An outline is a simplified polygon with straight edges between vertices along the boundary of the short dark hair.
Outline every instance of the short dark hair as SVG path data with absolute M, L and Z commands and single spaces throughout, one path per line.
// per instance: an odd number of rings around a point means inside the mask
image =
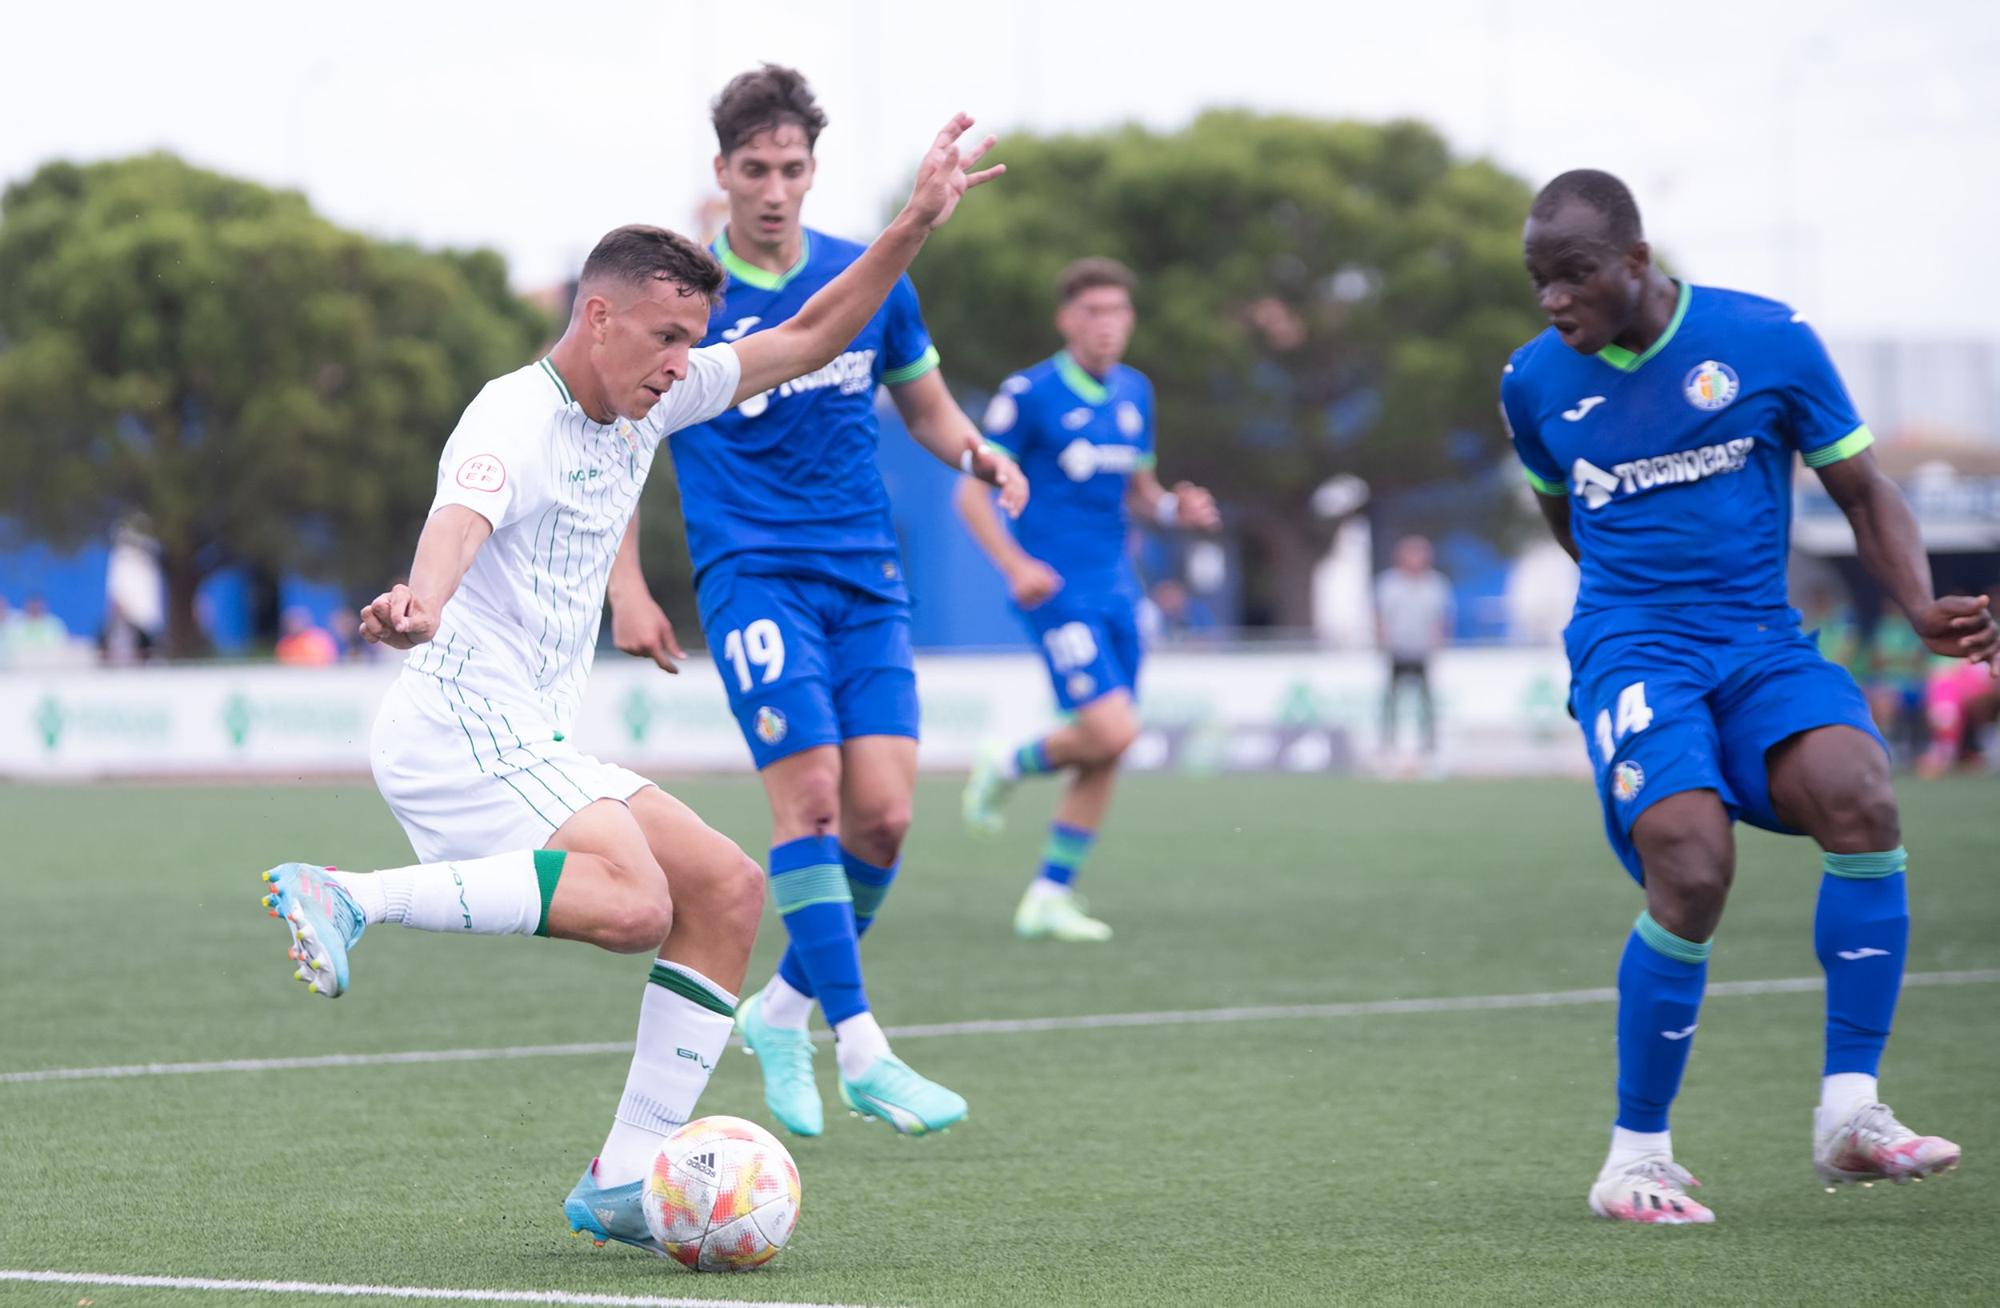
M 760 132 L 788 124 L 799 126 L 804 132 L 810 152 L 829 119 L 819 107 L 806 78 L 795 69 L 768 63 L 734 77 L 711 103 L 711 118 L 722 154 L 727 155 Z
M 1074 261 L 1064 268 L 1057 279 L 1058 304 L 1066 304 L 1085 291 L 1102 287 L 1118 287 L 1130 294 L 1136 286 L 1136 277 L 1125 264 L 1107 257 L 1086 257 Z
M 635 224 L 619 227 L 603 236 L 586 260 L 579 278 L 580 287 L 601 279 L 636 288 L 656 279 L 671 282 L 684 294 L 700 294 L 712 304 L 717 303 L 725 281 L 724 270 L 711 253 L 688 238 L 662 227 Z
M 1578 169 L 1562 173 L 1547 184 L 1536 197 L 1531 208 L 1531 217 L 1538 220 L 1549 220 L 1564 204 L 1574 201 L 1589 207 L 1606 219 L 1607 236 L 1619 248 L 1628 248 L 1644 238 L 1639 209 L 1629 188 L 1614 175 L 1596 169 Z

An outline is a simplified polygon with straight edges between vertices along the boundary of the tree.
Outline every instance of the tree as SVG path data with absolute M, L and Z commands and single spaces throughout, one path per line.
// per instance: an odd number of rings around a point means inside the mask
M 1140 322 L 1130 360 L 1156 382 L 1163 472 L 1206 482 L 1242 511 L 1233 516 L 1261 558 L 1266 605 L 1284 626 L 1310 622 L 1310 570 L 1326 539 L 1309 501 L 1328 477 L 1349 472 L 1386 491 L 1489 467 L 1505 453 L 1496 386 L 1509 352 L 1541 328 L 1521 270 L 1520 231 L 1532 194 L 1521 181 L 1482 161 L 1457 160 L 1434 130 L 1416 122 L 1332 122 L 1231 111 L 1210 111 L 1171 135 L 1130 127 L 1089 135 L 1007 138 L 999 154 L 1010 174 L 935 236 L 917 271 L 928 318 L 954 380 L 986 386 L 1054 349 L 1052 286 L 1062 265 L 1087 253 L 1119 257 L 1138 273 Z
M 303 196 L 197 169 L 168 154 L 86 165 L 51 163 L 0 197 L 0 507 L 29 531 L 62 546 L 102 537 L 115 521 L 142 512 L 159 544 L 168 593 L 168 652 L 185 656 L 201 645 L 193 604 L 201 580 L 232 562 L 301 572 L 371 592 L 406 567 L 434 488 L 437 453 L 463 407 L 485 380 L 524 363 L 548 329 L 540 313 L 509 292 L 503 260 L 492 252 L 434 252 L 348 233 L 315 214 Z

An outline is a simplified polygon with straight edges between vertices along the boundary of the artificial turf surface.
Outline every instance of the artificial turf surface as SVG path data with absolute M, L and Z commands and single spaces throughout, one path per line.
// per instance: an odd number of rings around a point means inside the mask
M 817 1060 L 831 1111 L 824 1138 L 789 1141 L 804 1179 L 803 1219 L 788 1251 L 759 1274 L 705 1278 L 617 1245 L 598 1251 L 567 1237 L 558 1206 L 603 1135 L 625 1071 L 623 1053 L 0 1084 L 0 1269 L 888 1305 L 1743 1302 L 1992 1302 L 2000 1298 L 2000 984 L 1979 981 L 1906 990 L 1883 1090 L 1905 1120 L 1966 1147 L 1960 1172 L 1925 1185 L 1822 1194 L 1808 1168 L 1822 1001 L 1811 993 L 1711 997 L 1674 1125 L 1679 1157 L 1706 1182 L 1716 1227 L 1638 1230 L 1591 1219 L 1582 1204 L 1609 1126 L 1613 1036 L 1610 1004 L 912 1037 L 897 1052 L 969 1098 L 974 1114 L 947 1137 L 910 1141 L 836 1111 L 830 1055 Z M 1131 779 L 1085 875 L 1094 906 L 1119 932 L 1106 947 L 1023 944 L 1007 928 L 1053 796 L 1046 786 L 1017 798 L 1008 836 L 986 845 L 959 834 L 952 782 L 924 780 L 903 875 L 866 947 L 872 997 L 886 1025 L 1604 988 L 1640 898 L 1603 846 L 1583 782 L 1383 784 L 1322 778 Z M 563 942 L 442 938 L 378 926 L 357 950 L 352 994 L 327 1004 L 289 982 L 281 933 L 257 908 L 259 869 L 287 858 L 381 867 L 410 859 L 396 825 L 365 782 L 335 787 L 0 787 L 0 1070 L 629 1040 L 647 964 Z M 1917 972 L 2000 968 L 1992 781 L 1905 783 Z M 1818 858 L 1807 842 L 1744 833 L 1739 877 L 1710 971 L 1713 981 L 1816 976 L 1809 929 Z M 0 1282 L 0 1304 L 313 1303 L 295 1295 Z M 712 822 L 761 856 L 765 815 L 752 780 L 669 782 Z M 701 1106 L 768 1122 L 752 1059 L 730 1053 Z M 751 978 L 767 977 L 783 932 L 768 918 Z

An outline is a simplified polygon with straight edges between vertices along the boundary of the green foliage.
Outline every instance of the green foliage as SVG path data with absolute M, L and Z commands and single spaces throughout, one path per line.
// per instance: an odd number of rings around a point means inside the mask
M 1506 453 L 1496 385 L 1509 352 L 1541 327 L 1520 266 L 1519 232 L 1532 196 L 1526 184 L 1485 162 L 1457 160 L 1434 130 L 1413 121 L 1372 124 L 1212 110 L 1170 135 L 1132 127 L 1088 135 L 1008 137 L 998 155 L 1011 167 L 1004 180 L 977 196 L 934 238 L 917 271 L 928 318 L 955 381 L 985 386 L 1054 350 L 1053 281 L 1066 262 L 1089 253 L 1121 258 L 1138 273 L 1140 322 L 1130 359 L 1157 384 L 1163 476 L 1203 481 L 1243 511 L 1252 533 L 1289 532 L 1270 548 L 1297 563 L 1311 554 L 1309 496 L 1329 476 L 1353 473 L 1383 491 L 1468 473 Z
M 10 473 L 0 484 L 0 511 L 59 545 L 99 538 L 116 519 L 141 511 L 162 547 L 176 653 L 193 644 L 192 591 L 204 575 L 233 562 L 294 570 L 369 590 L 405 568 L 433 488 L 437 453 L 463 407 L 485 380 L 522 363 L 547 331 L 545 320 L 508 290 L 504 262 L 492 252 L 432 252 L 348 233 L 315 214 L 303 196 L 204 171 L 163 153 L 91 165 L 49 164 L 0 199 L 0 455 Z

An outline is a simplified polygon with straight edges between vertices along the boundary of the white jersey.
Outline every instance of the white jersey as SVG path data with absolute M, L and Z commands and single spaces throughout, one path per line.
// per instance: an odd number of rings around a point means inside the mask
M 407 655 L 405 673 L 423 674 L 455 702 L 532 709 L 559 733 L 567 730 L 582 697 L 601 625 L 609 573 L 660 443 L 672 431 L 709 420 L 727 408 L 739 383 L 740 363 L 732 346 L 721 344 L 690 351 L 688 373 L 640 420 L 600 424 L 587 417 L 547 358 L 489 382 L 465 410 L 440 459 L 433 514 L 446 505 L 466 505 L 491 522 L 493 530 L 442 613 L 435 638 Z

